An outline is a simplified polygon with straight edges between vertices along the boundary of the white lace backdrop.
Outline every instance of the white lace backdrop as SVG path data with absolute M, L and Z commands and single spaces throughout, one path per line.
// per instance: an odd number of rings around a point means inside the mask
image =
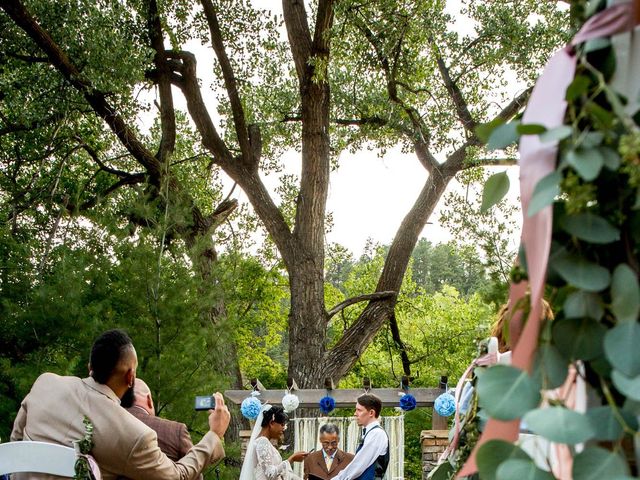
M 326 423 L 335 423 L 340 430 L 340 443 L 339 448 L 350 453 L 355 453 L 360 437 L 360 430 L 353 417 L 320 417 L 318 418 L 294 418 L 289 420 L 294 428 L 294 446 L 293 451 L 307 451 L 314 448 L 318 451 L 321 447 L 318 436 L 320 427 Z M 404 480 L 404 415 L 396 416 L 381 417 L 380 422 L 389 437 L 390 447 L 390 461 L 385 480 Z M 302 478 L 303 474 L 303 462 L 294 463 L 294 472 Z

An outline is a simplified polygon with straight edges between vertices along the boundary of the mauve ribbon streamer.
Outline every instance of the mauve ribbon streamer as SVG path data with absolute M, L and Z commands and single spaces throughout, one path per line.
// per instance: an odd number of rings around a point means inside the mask
M 531 308 L 527 322 L 522 330 L 522 311 L 515 311 L 510 324 L 511 345 L 516 345 L 513 350 L 512 365 L 523 370 L 530 371 L 537 345 L 542 309 L 542 299 L 551 241 L 552 217 L 552 205 L 547 206 L 531 217 L 528 213 L 529 204 L 537 182 L 555 170 L 558 142 L 542 143 L 537 135 L 524 135 L 520 142 L 520 179 L 523 220 L 521 243 L 525 249 L 529 281 L 511 285 L 509 299 L 510 309 L 531 289 Z M 574 46 L 590 39 L 605 37 L 631 30 L 635 25 L 633 4 L 629 2 L 610 7 L 589 19 L 566 47 L 556 53 L 549 61 L 534 88 L 522 120 L 522 124 L 541 124 L 549 130 L 562 125 L 566 109 L 565 92 L 574 77 L 577 59 L 574 53 Z M 491 418 L 466 463 L 458 474 L 458 479 L 477 472 L 476 455 L 478 448 L 489 440 L 496 439 L 514 442 L 518 439 L 520 419 L 504 422 Z M 559 459 L 562 463 L 571 462 L 571 457 Z

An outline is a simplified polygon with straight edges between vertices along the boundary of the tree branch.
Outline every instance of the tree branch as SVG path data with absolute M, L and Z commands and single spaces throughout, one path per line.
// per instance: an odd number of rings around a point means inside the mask
M 329 319 L 347 307 L 354 304 L 364 301 L 372 301 L 384 299 L 392 297 L 398 294 L 394 291 L 384 291 L 382 292 L 377 292 L 369 294 L 365 294 L 349 298 L 338 304 L 328 311 L 328 319 Z
M 221 68 L 225 85 L 225 89 L 229 98 L 236 134 L 244 162 L 257 170 L 260 158 L 253 158 L 249 131 L 246 122 L 246 118 L 238 89 L 238 87 L 231 63 L 226 52 L 218 19 L 216 10 L 211 0 L 201 0 L 209 28 L 213 48 Z
M 157 76 L 156 80 L 159 89 L 160 107 L 161 141 L 156 156 L 162 164 L 168 161 L 175 149 L 176 133 L 176 122 L 172 91 L 171 92 L 172 76 L 172 71 L 167 63 L 165 52 L 161 21 L 156 0 L 148 0 L 148 12 L 147 25 L 151 42 L 151 45 L 155 52 L 154 57 L 154 61 L 157 71 Z
M 283 0 L 283 14 L 293 58 L 300 85 L 303 85 L 307 75 L 308 62 L 311 55 L 312 41 L 304 2 L 297 0 Z

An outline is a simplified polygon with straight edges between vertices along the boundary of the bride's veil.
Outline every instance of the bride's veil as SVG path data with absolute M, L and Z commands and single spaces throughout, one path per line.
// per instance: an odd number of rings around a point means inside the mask
M 257 463 L 257 458 L 255 452 L 255 441 L 259 435 L 262 429 L 262 423 L 265 411 L 267 411 L 271 408 L 271 404 L 265 404 L 262 408 L 255 422 L 247 448 L 239 479 L 240 480 L 255 480 L 255 470 Z

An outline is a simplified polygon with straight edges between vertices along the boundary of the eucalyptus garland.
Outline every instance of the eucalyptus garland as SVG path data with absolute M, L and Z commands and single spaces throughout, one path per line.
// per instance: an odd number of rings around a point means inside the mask
M 640 343 L 640 283 L 640 118 L 636 77 L 628 93 L 612 84 L 617 69 L 626 68 L 630 58 L 618 58 L 610 37 L 588 39 L 574 47 L 577 63 L 575 74 L 565 93 L 567 105 L 564 124 L 552 129 L 516 121 L 505 124 L 484 125 L 478 133 L 484 136 L 491 148 L 505 148 L 523 135 L 539 135 L 542 143 L 560 141 L 554 170 L 536 184 L 526 215 L 534 215 L 550 204 L 553 209 L 551 246 L 547 271 L 546 292 L 556 314 L 556 320 L 543 326 L 538 339 L 538 349 L 532 374 L 507 366 L 492 366 L 478 378 L 477 404 L 473 405 L 468 419 L 484 415 L 501 420 L 522 419 L 528 430 L 547 440 L 566 447 L 572 458 L 571 477 L 575 480 L 598 478 L 630 478 L 640 461 L 640 355 L 637 350 Z M 518 446 L 492 439 L 477 450 L 476 463 L 482 478 L 556 478 Z M 540 391 L 557 388 L 564 383 L 571 368 L 575 368 L 588 385 L 590 401 L 586 413 L 574 411 L 559 398 L 540 408 Z M 504 177 L 496 177 L 487 182 L 483 204 L 485 209 L 495 205 L 504 194 Z M 462 462 L 439 467 L 431 476 L 435 479 L 453 478 Z M 521 254 L 520 266 L 513 270 L 515 283 L 528 277 L 527 258 Z M 466 457 L 476 438 L 472 435 L 461 441 L 457 454 L 459 461 Z M 585 10 L 586 16 L 598 14 L 607 7 L 607 2 L 595 0 Z M 576 448 L 577 444 L 584 444 L 583 451 Z
M 83 420 L 83 423 L 85 427 L 85 433 L 82 439 L 75 442 L 78 455 L 74 467 L 75 473 L 73 478 L 76 480 L 89 480 L 93 479 L 89 462 L 86 456 L 89 455 L 94 446 L 93 437 L 93 432 L 94 428 L 90 419 L 85 416 Z

